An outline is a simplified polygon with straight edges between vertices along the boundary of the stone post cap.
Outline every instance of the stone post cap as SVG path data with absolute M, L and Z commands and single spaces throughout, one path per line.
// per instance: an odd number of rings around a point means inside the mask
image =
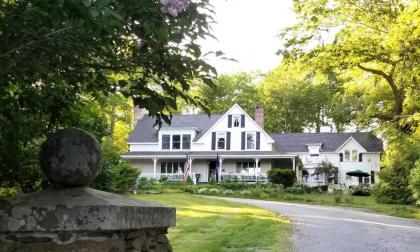
M 68 128 L 56 132 L 47 139 L 41 146 L 40 159 L 40 164 L 47 178 L 54 184 L 60 187 L 69 187 L 86 186 L 90 184 L 100 172 L 100 164 L 102 156 L 101 148 L 96 138 L 89 133 L 83 130 L 75 128 Z
M 175 226 L 175 208 L 168 207 L 158 204 L 84 187 L 77 187 L 53 191 L 42 191 L 23 195 L 19 197 L 2 200 L 0 207 L 0 232 L 62 232 L 85 231 L 115 231 L 134 230 L 146 228 L 166 228 L 171 226 Z

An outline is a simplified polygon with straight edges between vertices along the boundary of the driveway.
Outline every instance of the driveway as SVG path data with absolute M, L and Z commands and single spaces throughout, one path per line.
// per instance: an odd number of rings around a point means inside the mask
M 418 221 L 382 215 L 351 208 L 309 205 L 258 200 L 218 197 L 217 198 L 248 204 L 271 210 L 287 217 L 294 223 L 294 229 L 293 244 L 296 251 L 309 251 L 313 252 L 340 251 L 362 252 L 367 251 L 411 251 L 420 252 L 420 222 Z

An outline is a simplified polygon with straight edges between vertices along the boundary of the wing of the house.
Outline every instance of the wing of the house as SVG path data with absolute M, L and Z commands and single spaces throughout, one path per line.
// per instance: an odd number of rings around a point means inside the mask
M 239 105 L 235 104 L 224 115 L 173 115 L 171 125 L 163 124 L 161 128 L 153 127 L 155 120 L 149 117 L 144 117 L 138 121 L 128 140 L 129 151 L 123 155 L 132 165 L 139 168 L 142 176 L 157 178 L 164 176 L 172 180 L 182 179 L 183 175 L 184 164 L 188 156 L 191 160 L 191 173 L 198 182 L 206 182 L 217 173 L 220 173 L 223 179 L 249 181 L 267 180 L 266 174 L 273 164 L 283 167 L 295 168 L 297 155 L 279 151 L 275 142 L 263 129 L 262 120 L 258 123 L 243 110 Z M 216 160 L 219 156 L 221 163 L 220 172 L 216 169 Z M 264 110 L 256 110 L 261 114 Z
M 291 154 L 297 154 L 302 162 L 302 183 L 306 184 L 310 186 L 325 185 L 326 181 L 322 174 L 316 174 L 316 167 L 323 162 L 328 162 L 339 168 L 339 173 L 334 183 L 348 186 L 362 183 L 366 183 L 375 184 L 377 181 L 376 174 L 380 169 L 380 157 L 383 150 L 383 142 L 370 132 L 351 132 L 349 133 L 299 133 L 271 134 L 277 145 L 279 150 Z M 361 171 L 365 177 L 348 176 L 347 174 L 355 171 Z

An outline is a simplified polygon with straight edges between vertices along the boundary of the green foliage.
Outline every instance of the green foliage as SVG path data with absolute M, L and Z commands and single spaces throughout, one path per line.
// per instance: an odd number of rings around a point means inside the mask
M 371 193 L 371 189 L 369 184 L 364 184 L 360 184 L 359 185 L 350 187 L 350 193 L 351 195 L 360 196 L 369 196 Z
M 338 167 L 334 166 L 332 163 L 324 161 L 323 161 L 315 168 L 315 172 L 324 174 L 327 179 L 327 182 L 330 183 L 334 180 L 334 178 L 338 176 Z
M 375 127 L 376 132 L 381 134 L 388 143 L 383 169 L 379 175 L 381 179 L 379 186 L 373 191 L 379 202 L 409 203 L 413 201 L 413 185 L 409 186 L 411 171 L 419 158 L 419 150 L 414 145 L 420 140 L 414 136 L 420 127 L 420 96 L 419 87 L 420 65 L 419 56 L 420 30 L 418 24 L 420 17 L 420 5 L 419 1 L 388 0 L 380 1 L 314 0 L 302 1 L 294 0 L 294 9 L 298 17 L 296 24 L 284 31 L 281 35 L 285 43 L 279 52 L 284 58 L 284 62 L 291 65 L 302 64 L 308 65 L 313 72 L 327 74 L 332 72 L 341 83 L 342 89 L 333 96 L 339 114 L 325 109 L 332 119 L 334 115 L 341 119 L 340 113 L 351 115 L 350 119 L 360 129 Z
M 374 189 L 374 194 L 378 201 L 382 203 L 395 203 L 402 204 L 413 203 L 414 199 L 413 196 L 413 192 L 409 185 L 410 185 L 410 178 L 413 185 L 412 171 L 420 158 L 420 130 L 413 135 L 408 137 L 398 133 L 399 138 L 388 145 L 387 152 L 383 162 L 384 167 L 379 174 L 380 180 L 378 187 Z
M 286 188 L 292 186 L 296 180 L 296 172 L 291 169 L 283 169 L 276 168 L 269 170 L 267 175 L 270 182 L 276 184 L 281 184 Z
M 420 201 L 420 161 L 418 160 L 417 160 L 414 167 L 411 172 L 411 175 L 410 186 L 414 194 L 413 193 L 414 198 L 418 201 Z
M 290 186 L 292 187 L 287 187 L 285 190 L 286 193 L 295 194 L 299 194 L 301 195 L 305 193 L 304 189 L 300 186 Z
M 259 84 L 259 95 L 264 107 L 266 111 L 266 130 L 274 132 L 302 132 L 306 128 L 313 128 L 319 133 L 321 126 L 330 126 L 338 131 L 342 131 L 346 125 L 350 123 L 351 115 L 342 103 L 338 98 L 342 91 L 342 80 L 338 79 L 335 73 L 331 71 L 326 74 L 322 74 L 310 69 L 307 64 L 296 62 L 283 62 L 280 66 L 269 73 Z M 326 119 L 331 119 L 332 124 Z
M 91 186 L 94 188 L 111 192 L 122 193 L 128 192 L 134 189 L 135 184 L 139 174 L 138 170 L 130 166 L 126 161 L 122 159 L 119 153 L 113 145 L 106 144 L 102 146 L 103 152 L 103 159 L 101 165 L 101 172 L 92 184 Z
M 215 177 L 211 177 L 209 181 L 209 184 L 212 185 L 216 185 L 217 183 Z
M 157 119 L 158 124 L 162 120 L 169 121 L 171 111 L 177 108 L 177 100 L 182 99 L 195 106 L 203 106 L 199 99 L 189 95 L 191 80 L 196 79 L 210 86 L 216 70 L 205 62 L 197 41 L 211 37 L 209 23 L 213 20 L 211 7 L 207 1 L 191 2 L 187 10 L 181 13 L 176 18 L 160 11 L 161 3 L 155 0 L 133 1 L 80 1 L 66 0 L 60 1 L 40 0 L 28 1 L 0 1 L 0 180 L 0 186 L 11 187 L 17 186 L 24 192 L 37 190 L 44 183 L 37 160 L 38 152 L 37 147 L 48 135 L 64 127 L 79 127 L 93 133 L 100 141 L 106 136 L 116 137 L 113 133 L 119 126 L 113 124 L 116 113 L 109 113 L 108 108 L 116 108 L 118 104 L 114 99 L 120 97 L 131 98 L 134 104 L 146 109 Z M 125 149 L 124 140 L 114 139 L 120 149 Z
M 257 73 L 251 73 L 239 72 L 241 73 L 227 74 L 219 76 L 213 80 L 214 86 L 203 85 L 202 83 L 198 82 L 192 91 L 192 94 L 198 97 L 201 97 L 202 102 L 205 104 L 211 113 L 218 113 L 223 114 L 235 103 L 239 104 L 248 114 L 253 115 L 255 110 L 256 106 L 261 104 L 256 98 L 257 92 L 257 87 L 256 83 L 261 74 Z

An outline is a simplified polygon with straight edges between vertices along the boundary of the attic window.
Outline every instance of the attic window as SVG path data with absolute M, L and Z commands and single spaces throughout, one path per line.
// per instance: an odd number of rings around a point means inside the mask
M 233 128 L 234 127 L 240 127 L 240 115 L 232 115 Z

